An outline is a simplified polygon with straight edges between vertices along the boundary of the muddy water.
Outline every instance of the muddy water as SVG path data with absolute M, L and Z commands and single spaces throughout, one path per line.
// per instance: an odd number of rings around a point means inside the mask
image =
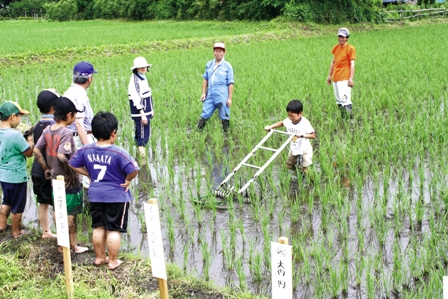
M 150 197 L 158 197 L 166 258 L 189 273 L 199 277 L 207 277 L 219 285 L 227 285 L 246 288 L 254 293 L 270 295 L 270 266 L 264 255 L 270 243 L 282 235 L 301 240 L 300 246 L 305 250 L 305 258 L 317 269 L 322 266 L 322 273 L 313 271 L 308 281 L 301 276 L 303 261 L 297 262 L 294 277 L 294 298 L 318 298 L 318 294 L 332 294 L 324 291 L 327 283 L 317 282 L 323 279 L 328 280 L 328 273 L 332 267 L 339 269 L 338 275 L 346 277 L 344 285 L 339 285 L 338 298 L 367 298 L 365 269 L 359 270 L 361 255 L 372 259 L 381 258 L 384 278 L 391 279 L 395 270 L 393 261 L 394 245 L 404 250 L 410 245 L 410 238 L 418 238 L 418 234 L 429 233 L 428 223 L 425 219 L 411 232 L 409 218 L 403 217 L 403 227 L 397 236 L 392 224 L 397 216 L 394 212 L 394 201 L 400 188 L 398 181 L 391 180 L 385 192 L 382 178 L 368 178 L 359 191 L 354 187 L 346 188 L 343 194 L 350 203 L 345 227 L 336 214 L 324 227 L 323 214 L 326 210 L 322 207 L 318 198 L 314 198 L 313 211 L 309 212 L 310 189 L 305 188 L 297 178 L 289 178 L 290 200 L 299 200 L 299 210 L 291 212 L 286 204 L 276 204 L 271 217 L 263 218 L 268 208 L 267 198 L 272 198 L 277 202 L 284 202 L 276 186 L 280 185 L 278 177 L 282 174 L 276 165 L 265 171 L 278 179 L 269 193 L 257 196 L 263 197 L 258 206 L 236 203 L 228 210 L 199 209 L 191 200 L 207 193 L 222 182 L 230 167 L 217 164 L 214 155 L 209 152 L 194 170 L 187 170 L 183 165 L 177 165 L 171 170 L 166 167 L 168 161 L 156 160 L 153 155 L 148 156 L 150 163 L 142 169 L 133 186 L 135 197 L 131 207 L 127 234 L 123 234 L 122 250 L 148 257 L 148 244 L 143 219 L 143 203 Z M 381 237 L 374 224 L 375 220 L 369 212 L 373 209 L 375 200 L 384 193 L 389 197 L 385 210 L 386 235 Z M 37 210 L 30 187 L 29 196 L 23 221 L 26 226 L 38 228 Z M 422 189 L 417 178 L 410 187 L 412 200 L 421 199 L 426 203 L 430 202 L 427 182 Z M 260 266 L 261 279 L 255 279 L 253 263 L 256 254 L 263 256 Z M 389 296 L 392 287 L 385 282 L 387 292 L 378 291 L 378 296 Z M 357 227 L 361 224 L 365 229 L 361 241 Z M 347 237 L 346 241 L 341 241 L 338 235 L 345 230 Z M 403 278 L 403 283 L 412 285 L 412 276 Z M 204 177 L 198 190 L 196 181 L 197 177 Z M 292 221 L 292 213 L 299 213 L 298 221 Z M 221 154 L 229 156 L 229 148 L 224 148 Z M 342 260 L 348 265 L 343 275 Z M 405 257 L 401 267 L 409 268 Z M 236 263 L 232 268 L 228 266 L 229 259 Z M 260 184 L 255 182 L 257 192 L 261 192 Z M 209 259 L 205 259 L 204 247 L 208 251 Z M 84 233 L 88 236 L 88 229 L 84 223 Z M 268 221 L 264 230 L 262 221 Z M 361 201 L 361 210 L 356 205 Z M 170 225 L 172 234 L 170 238 Z

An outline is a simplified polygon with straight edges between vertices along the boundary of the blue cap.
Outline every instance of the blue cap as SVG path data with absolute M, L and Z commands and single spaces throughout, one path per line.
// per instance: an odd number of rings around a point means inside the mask
M 93 65 L 88 62 L 84 61 L 77 63 L 74 68 L 74 75 L 82 76 L 99 73 L 93 68 Z

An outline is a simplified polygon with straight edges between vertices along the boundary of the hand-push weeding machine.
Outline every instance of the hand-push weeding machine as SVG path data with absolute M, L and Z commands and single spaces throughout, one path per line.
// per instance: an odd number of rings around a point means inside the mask
M 268 133 L 253 149 L 234 169 L 220 184 L 213 192 L 215 196 L 223 198 L 227 198 L 231 195 L 238 194 L 242 194 L 250 185 L 269 165 L 293 139 L 295 135 L 290 135 L 290 133 L 284 131 L 274 130 L 271 129 Z M 227 183 L 242 166 L 258 169 L 258 170 L 249 181 L 247 181 L 241 189 L 236 192 L 235 186 L 227 186 Z M 262 167 L 246 163 L 259 149 L 267 150 L 273 152 L 273 155 L 261 166 Z M 275 133 L 286 135 L 289 137 L 278 149 L 270 148 L 262 145 Z

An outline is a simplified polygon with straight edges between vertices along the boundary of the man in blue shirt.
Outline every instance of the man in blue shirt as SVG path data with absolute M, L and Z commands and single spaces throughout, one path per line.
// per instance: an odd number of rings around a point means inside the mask
M 197 128 L 201 132 L 205 126 L 207 121 L 212 115 L 217 108 L 219 117 L 222 121 L 222 125 L 224 132 L 227 132 L 230 126 L 230 108 L 232 104 L 232 100 L 234 80 L 233 69 L 230 63 L 224 60 L 225 50 L 225 43 L 214 43 L 214 53 L 215 59 L 208 62 L 203 76 L 202 93 L 200 100 L 203 102 L 203 109 L 201 114 L 201 118 L 198 123 Z

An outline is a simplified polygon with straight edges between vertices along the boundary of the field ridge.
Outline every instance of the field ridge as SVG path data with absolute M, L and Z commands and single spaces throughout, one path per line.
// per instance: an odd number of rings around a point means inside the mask
M 0 67 L 17 66 L 48 63 L 69 60 L 78 60 L 87 57 L 97 57 L 104 56 L 109 57 L 118 55 L 137 54 L 183 49 L 208 47 L 217 40 L 231 44 L 238 44 L 252 42 L 257 42 L 271 40 L 282 40 L 334 34 L 336 25 L 325 25 L 309 24 L 286 22 L 281 29 L 275 29 L 269 28 L 268 31 L 262 29 L 258 32 L 245 34 L 227 35 L 220 37 L 197 37 L 180 39 L 133 42 L 125 44 L 121 43 L 82 47 L 66 47 L 52 50 L 34 51 L 7 54 L 0 58 Z M 434 20 L 426 20 L 415 22 L 405 22 L 393 24 L 350 24 L 351 32 L 390 29 L 398 27 L 412 27 L 432 23 L 448 22 L 448 19 L 436 19 Z
M 96 46 L 78 47 L 66 47 L 54 50 L 36 51 L 29 51 L 25 53 L 15 53 L 7 54 L 0 58 L 0 66 L 21 66 L 29 64 L 40 64 L 68 60 L 77 60 L 85 58 L 86 56 L 93 57 L 105 56 L 109 57 L 117 55 L 140 54 L 173 50 L 208 47 L 217 40 L 231 44 L 238 44 L 252 42 L 257 42 L 271 40 L 283 40 L 333 34 L 335 30 L 333 26 L 325 26 L 313 24 L 287 23 L 286 25 L 287 29 L 277 29 L 246 34 L 226 35 L 218 38 L 214 37 L 205 38 L 201 37 L 180 39 L 136 42 L 125 44 L 120 43 Z M 355 30 L 370 30 L 374 28 L 374 25 L 358 24 Z
M 115 44 L 96 46 L 65 48 L 45 51 L 41 51 L 13 54 L 8 54 L 0 58 L 0 65 L 5 66 L 13 65 L 38 64 L 71 59 L 73 60 L 80 59 L 87 56 L 92 57 L 105 56 L 110 57 L 115 55 L 132 54 L 140 54 L 158 51 L 163 51 L 207 47 L 216 41 L 216 38 L 188 38 L 186 39 L 176 39 L 168 41 L 159 41 L 137 42 L 126 44 Z M 233 44 L 244 43 L 252 41 L 277 40 L 296 38 L 301 32 L 293 30 L 281 30 L 270 32 L 259 32 L 251 34 L 245 34 L 228 36 L 224 36 L 218 39 L 224 42 Z

